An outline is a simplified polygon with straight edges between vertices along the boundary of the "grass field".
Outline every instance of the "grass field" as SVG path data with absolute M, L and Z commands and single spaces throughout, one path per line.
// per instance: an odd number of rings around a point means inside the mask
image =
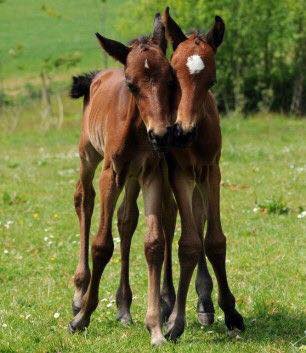
M 118 284 L 120 263 L 118 233 L 114 222 L 115 252 L 103 278 L 100 290 L 100 303 L 87 332 L 71 336 L 66 328 L 71 316 L 70 308 L 73 291 L 72 278 L 77 260 L 79 232 L 72 201 L 75 183 L 78 177 L 77 143 L 79 134 L 79 103 L 69 103 L 66 109 L 65 122 L 62 129 L 42 132 L 32 120 L 36 113 L 33 107 L 22 112 L 17 129 L 12 133 L 4 124 L 0 130 L 0 238 L 0 352 L 151 352 L 149 336 L 143 324 L 146 308 L 146 264 L 143 252 L 144 220 L 142 211 L 132 246 L 131 269 L 131 281 L 134 298 L 132 309 L 134 325 L 126 328 L 115 320 L 116 312 L 114 296 Z M 187 302 L 187 328 L 178 344 L 167 343 L 160 351 L 167 352 L 305 352 L 303 344 L 305 325 L 305 273 L 303 267 L 303 251 L 306 217 L 302 218 L 302 209 L 306 207 L 305 172 L 305 122 L 276 116 L 261 116 L 248 119 L 234 117 L 222 120 L 224 141 L 222 163 L 222 216 L 224 229 L 228 238 L 228 275 L 240 312 L 244 315 L 247 329 L 240 339 L 229 339 L 226 335 L 221 311 L 217 308 L 215 325 L 202 329 L 196 319 L 196 297 L 193 280 Z M 176 253 L 178 236 L 177 230 L 175 241 L 174 272 L 177 285 L 178 265 Z M 92 233 L 97 230 L 98 205 L 95 210 Z M 216 285 L 213 298 L 216 304 Z
M 77 53 L 82 60 L 68 73 L 78 72 L 101 67 L 102 63 L 101 51 L 95 38 L 94 33 L 98 31 L 114 37 L 118 40 L 129 40 L 122 33 L 117 31 L 115 18 L 118 14 L 119 6 L 127 0 L 114 0 L 105 3 L 100 0 L 86 0 L 68 1 L 54 0 L 50 1 L 40 0 L 29 0 L 25 1 L 15 0 L 1 0 L 0 5 L 0 78 L 11 81 L 9 85 L 18 84 L 25 78 L 33 80 L 37 78 L 44 64 L 44 60 L 48 58 L 53 59 Z M 67 75 L 67 69 L 65 66 L 56 70 L 56 75 Z

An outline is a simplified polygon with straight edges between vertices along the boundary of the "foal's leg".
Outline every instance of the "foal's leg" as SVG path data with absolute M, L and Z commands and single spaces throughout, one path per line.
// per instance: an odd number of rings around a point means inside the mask
M 105 267 L 111 258 L 112 256 L 114 247 L 112 235 L 112 218 L 116 201 L 120 191 L 116 183 L 115 174 L 110 165 L 104 167 L 100 179 L 99 188 L 100 186 L 100 198 L 101 208 L 100 223 L 98 232 L 93 241 L 92 246 L 92 252 L 93 266 L 91 279 L 85 295 L 84 295 L 80 312 L 76 315 L 69 325 L 70 332 L 83 329 L 89 325 L 91 315 L 98 305 L 98 292 L 101 276 Z
M 92 182 L 96 168 L 101 158 L 91 147 L 91 151 L 85 152 L 80 152 L 81 161 L 80 170 L 80 178 L 77 184 L 74 199 L 75 209 L 79 219 L 80 227 L 80 248 L 78 265 L 77 266 L 74 277 L 75 290 L 72 305 L 73 314 L 75 315 L 80 311 L 83 296 L 87 289 L 90 279 L 90 271 L 88 263 L 88 248 L 91 220 L 94 204 L 95 193 Z
M 207 217 L 207 197 L 203 198 L 197 186 L 196 186 L 193 192 L 193 210 L 196 224 L 198 231 L 202 244 L 201 251 L 198 263 L 196 281 L 196 289 L 198 296 L 197 310 L 198 314 L 198 319 L 201 325 L 211 325 L 214 321 L 214 308 L 213 303 L 211 297 L 213 286 L 213 282 L 208 270 L 207 265 L 206 258 L 204 250 L 203 237 L 204 228 Z
M 168 319 L 173 309 L 175 301 L 175 291 L 173 283 L 172 268 L 172 245 L 175 229 L 177 212 L 177 208 L 167 176 L 167 178 L 164 183 L 163 194 L 162 220 L 165 237 L 164 269 L 162 289 L 161 290 L 161 314 L 162 322 L 166 322 Z
M 220 170 L 218 165 L 214 165 L 209 167 L 208 218 L 208 225 L 204 243 L 205 247 L 205 251 L 213 267 L 217 279 L 219 290 L 219 295 L 218 302 L 225 315 L 225 324 L 230 331 L 235 330 L 243 330 L 244 328 L 243 318 L 242 317 L 235 308 L 235 299 L 230 290 L 227 280 L 225 264 L 226 254 L 226 239 L 223 233 L 220 218 L 220 208 L 219 204 L 220 200 L 220 178 L 221 180 Z
M 139 183 L 137 179 L 129 178 L 126 183 L 125 188 L 125 193 L 123 201 L 117 213 L 118 223 L 118 229 L 121 241 L 120 243 L 121 255 L 121 274 L 119 287 L 116 294 L 116 302 L 118 310 L 117 318 L 124 324 L 128 324 L 132 323 L 132 318 L 130 312 L 130 308 L 132 300 L 132 293 L 129 282 L 129 260 L 130 248 L 132 237 L 137 225 L 139 213 L 137 205 L 137 200 L 140 189 Z
M 150 173 L 144 173 L 141 179 L 141 184 L 144 200 L 145 213 L 147 225 L 147 231 L 144 248 L 148 267 L 148 304 L 145 322 L 147 327 L 150 332 L 152 345 L 161 345 L 165 340 L 162 333 L 161 326 L 160 301 L 160 284 L 161 272 L 164 254 L 164 249 L 165 245 L 161 219 L 162 203 L 162 185 L 163 181 L 160 175 L 161 173 L 158 167 Z
M 166 337 L 172 340 L 175 340 L 183 333 L 185 325 L 185 312 L 187 295 L 190 282 L 192 275 L 199 258 L 201 251 L 202 243 L 199 236 L 194 217 L 192 207 L 192 195 L 194 187 L 194 182 L 192 178 L 186 175 L 180 170 L 172 171 L 171 181 L 181 218 L 182 230 L 181 237 L 179 241 L 179 249 L 178 253 L 180 265 L 180 274 L 179 283 L 175 305 L 173 311 L 170 316 L 167 327 L 168 331 L 167 332 Z

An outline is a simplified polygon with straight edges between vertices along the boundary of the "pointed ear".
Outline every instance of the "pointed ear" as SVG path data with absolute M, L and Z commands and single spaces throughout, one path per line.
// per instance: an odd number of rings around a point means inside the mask
M 165 27 L 161 19 L 160 13 L 156 13 L 154 20 L 153 27 L 153 33 L 152 38 L 153 42 L 157 44 L 160 47 L 164 54 L 166 54 L 167 46 L 167 42 L 165 34 Z
M 96 33 L 96 36 L 102 48 L 111 56 L 116 60 L 120 62 L 125 65 L 126 64 L 126 60 L 129 53 L 129 48 L 123 44 L 119 42 L 104 37 L 98 33 Z
M 166 7 L 162 17 L 162 20 L 165 26 L 167 36 L 170 40 L 172 42 L 173 50 L 175 50 L 179 44 L 187 39 L 187 38 L 179 26 L 171 17 L 169 11 L 169 7 Z
M 215 51 L 218 47 L 219 47 L 223 40 L 224 33 L 225 29 L 225 25 L 223 20 L 221 17 L 217 16 L 215 18 L 215 22 L 213 28 L 206 34 L 207 43 L 211 45 Z

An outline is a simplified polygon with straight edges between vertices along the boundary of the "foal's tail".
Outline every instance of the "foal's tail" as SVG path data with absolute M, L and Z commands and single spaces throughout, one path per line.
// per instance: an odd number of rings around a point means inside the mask
M 98 72 L 99 71 L 91 71 L 93 72 L 86 73 L 82 75 L 78 76 L 73 76 L 72 81 L 73 79 L 72 85 L 70 91 L 70 97 L 74 99 L 77 99 L 81 97 L 88 98 L 90 89 L 90 86 L 92 81 Z

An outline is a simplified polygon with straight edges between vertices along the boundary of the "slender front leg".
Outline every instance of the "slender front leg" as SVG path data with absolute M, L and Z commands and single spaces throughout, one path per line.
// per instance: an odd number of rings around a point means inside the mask
M 98 305 L 98 292 L 101 276 L 105 267 L 111 258 L 114 247 L 112 235 L 112 218 L 116 201 L 120 191 L 115 180 L 115 174 L 111 166 L 107 166 L 102 172 L 99 185 L 100 189 L 100 199 L 101 207 L 100 223 L 98 232 L 92 243 L 92 255 L 93 265 L 92 274 L 88 288 L 83 298 L 80 312 L 76 315 L 69 325 L 70 332 L 83 329 L 89 325 L 91 315 Z
M 213 284 L 212 279 L 209 273 L 207 266 L 206 258 L 204 250 L 203 237 L 204 228 L 207 217 L 207 191 L 204 196 L 206 198 L 203 198 L 200 191 L 198 187 L 196 186 L 193 192 L 193 210 L 196 224 L 200 238 L 202 243 L 201 251 L 198 263 L 196 281 L 196 291 L 198 295 L 197 311 L 198 313 L 198 320 L 200 324 L 205 326 L 210 325 L 214 322 L 214 308 L 211 296 L 213 288 Z M 205 178 L 207 181 L 207 172 L 205 172 Z
M 72 306 L 73 315 L 76 315 L 80 310 L 83 296 L 86 292 L 90 279 L 90 271 L 88 261 L 89 238 L 91 222 L 91 219 L 94 207 L 95 190 L 94 190 L 92 182 L 96 168 L 101 158 L 92 158 L 92 160 L 86 157 L 85 153 L 80 153 L 81 157 L 80 174 L 80 179 L 77 184 L 74 200 L 75 209 L 79 219 L 80 229 L 80 244 L 79 259 L 74 278 L 75 289 Z
M 205 247 L 205 251 L 212 265 L 218 282 L 219 294 L 218 302 L 225 315 L 225 324 L 230 331 L 237 330 L 244 330 L 243 318 L 235 308 L 235 299 L 230 290 L 227 279 L 225 262 L 226 258 L 226 239 L 223 233 L 220 218 L 220 183 L 221 177 L 219 165 L 214 165 L 209 167 L 208 218 L 208 225 L 204 243 Z
M 171 182 L 181 217 L 182 232 L 179 242 L 179 249 L 178 253 L 180 265 L 180 274 L 179 283 L 176 300 L 173 312 L 170 316 L 167 326 L 168 331 L 167 332 L 166 337 L 172 340 L 176 340 L 183 333 L 185 325 L 185 312 L 187 295 L 190 282 L 193 272 L 200 256 L 202 244 L 197 229 L 192 208 L 192 195 L 194 187 L 194 183 L 193 178 L 184 174 L 182 170 L 177 169 L 171 172 Z
M 120 243 L 121 255 L 121 270 L 120 283 L 116 295 L 116 302 L 118 310 L 117 320 L 118 319 L 124 324 L 128 324 L 132 323 L 132 318 L 130 312 L 130 308 L 132 300 L 132 293 L 129 282 L 129 256 L 132 237 L 135 231 L 138 221 L 139 211 L 137 205 L 137 199 L 139 194 L 140 188 L 138 180 L 133 178 L 129 178 L 126 183 L 125 188 L 125 193 L 123 201 L 118 210 L 117 216 L 118 220 L 118 229 L 121 241 Z
M 168 174 L 164 183 L 163 192 L 162 221 L 165 237 L 164 269 L 162 289 L 161 290 L 161 318 L 163 323 L 167 321 L 173 309 L 175 302 L 175 291 L 173 283 L 172 268 L 172 245 L 175 229 L 177 212 L 177 208 L 170 185 L 168 179 Z
M 144 200 L 145 213 L 147 225 L 147 231 L 144 248 L 148 267 L 148 301 L 147 312 L 145 322 L 148 329 L 151 335 L 151 344 L 157 346 L 162 344 L 165 340 L 161 328 L 160 301 L 160 285 L 162 262 L 163 264 L 164 249 L 165 245 L 161 219 L 162 201 L 162 185 L 163 181 L 161 177 L 161 171 L 159 167 L 152 167 L 153 171 L 143 173 L 140 181 L 142 189 Z

